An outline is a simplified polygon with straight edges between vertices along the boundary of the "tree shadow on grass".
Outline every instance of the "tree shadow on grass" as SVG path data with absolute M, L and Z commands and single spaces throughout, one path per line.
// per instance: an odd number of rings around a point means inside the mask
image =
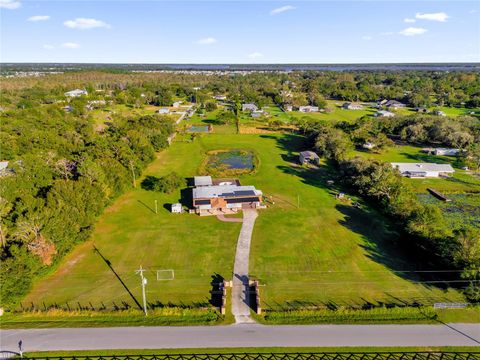
M 440 273 L 428 271 L 436 268 L 437 264 L 430 262 L 422 253 L 412 253 L 411 243 L 407 241 L 403 244 L 401 234 L 389 227 L 389 222 L 380 214 L 372 209 L 366 208 L 359 208 L 342 204 L 337 204 L 336 209 L 345 216 L 339 223 L 354 232 L 361 235 L 365 241 L 361 246 L 367 251 L 367 256 L 372 260 L 387 267 L 396 275 L 404 279 L 414 282 L 420 282 L 425 288 L 430 289 L 434 288 L 445 289 L 452 286 L 448 281 L 453 279 L 450 273 Z

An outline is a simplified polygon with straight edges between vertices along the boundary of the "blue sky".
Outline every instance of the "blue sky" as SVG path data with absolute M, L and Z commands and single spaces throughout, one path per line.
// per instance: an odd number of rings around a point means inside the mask
M 246 1 L 68 1 L 0 0 L 0 62 L 87 62 L 140 63 L 356 63 L 407 62 L 480 62 L 480 2 L 442 1 Z

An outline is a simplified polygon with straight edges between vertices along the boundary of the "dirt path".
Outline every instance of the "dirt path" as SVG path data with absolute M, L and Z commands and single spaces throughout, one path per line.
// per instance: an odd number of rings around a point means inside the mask
M 250 311 L 248 293 L 248 284 L 249 258 L 251 238 L 255 221 L 258 215 L 256 209 L 245 209 L 243 212 L 243 222 L 237 244 L 234 267 L 232 295 L 232 313 L 235 317 L 236 323 L 254 323 L 254 320 L 250 316 Z

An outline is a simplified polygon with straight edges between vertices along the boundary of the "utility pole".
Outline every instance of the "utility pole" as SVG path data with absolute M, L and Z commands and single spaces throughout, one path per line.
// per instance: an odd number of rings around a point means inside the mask
M 158 214 L 158 203 L 156 199 L 155 202 L 155 213 Z
M 145 316 L 148 316 L 147 309 L 146 300 L 146 296 L 145 287 L 147 283 L 147 279 L 144 277 L 143 272 L 146 270 L 141 267 L 140 265 L 140 269 L 136 271 L 136 274 L 140 274 L 141 280 L 142 289 L 143 301 L 143 305 Z

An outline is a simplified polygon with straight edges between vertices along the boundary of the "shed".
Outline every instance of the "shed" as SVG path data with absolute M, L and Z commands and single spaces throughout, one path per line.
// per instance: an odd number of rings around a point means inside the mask
M 320 161 L 320 159 L 318 155 L 314 152 L 310 151 L 304 151 L 299 153 L 299 160 L 301 164 L 313 164 L 318 165 Z
M 182 213 L 183 210 L 182 205 L 181 203 L 175 203 L 171 205 L 171 212 L 174 213 Z

